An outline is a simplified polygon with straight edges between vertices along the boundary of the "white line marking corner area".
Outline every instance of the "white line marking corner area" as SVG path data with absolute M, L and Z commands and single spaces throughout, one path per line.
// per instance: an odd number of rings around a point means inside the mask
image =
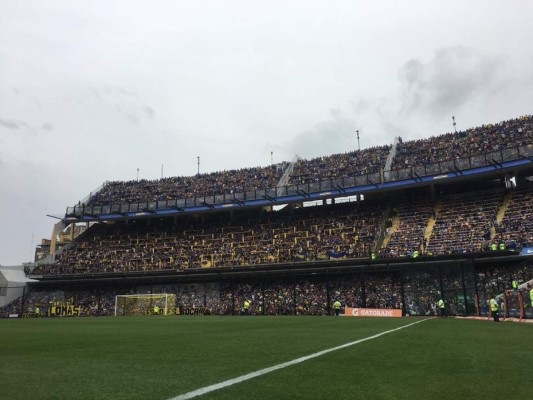
M 253 372 L 212 385 L 208 386 L 186 393 L 176 396 L 168 400 L 184 400 L 189 399 L 242 382 L 256 377 L 306 361 L 323 355 L 332 352 L 383 336 L 385 335 L 417 324 L 435 318 L 426 318 L 397 328 L 382 332 L 377 334 L 328 349 L 321 351 L 270 367 Z

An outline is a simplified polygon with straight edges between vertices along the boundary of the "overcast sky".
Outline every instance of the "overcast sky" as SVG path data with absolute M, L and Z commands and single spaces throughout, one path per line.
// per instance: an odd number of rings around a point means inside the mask
M 273 150 L 275 162 L 290 160 L 297 154 L 305 158 L 353 150 L 357 145 L 355 131 L 360 130 L 361 148 L 391 143 L 398 134 L 405 140 L 453 131 L 451 116 L 455 115 L 459 130 L 533 112 L 533 1 L 520 1 L 317 1 L 229 0 L 195 1 L 131 1 L 1 0 L 0 21 L 0 265 L 12 265 L 30 261 L 41 238 L 49 238 L 55 221 L 45 214 L 64 215 L 67 206 L 73 205 L 106 180 L 135 180 L 138 167 L 140 178 L 159 179 L 163 163 L 165 176 L 195 175 L 199 155 L 201 172 L 269 165 Z

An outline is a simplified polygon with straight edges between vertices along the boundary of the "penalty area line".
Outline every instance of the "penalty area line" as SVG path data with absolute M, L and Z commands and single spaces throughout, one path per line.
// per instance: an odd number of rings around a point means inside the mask
M 417 324 L 434 318 L 427 318 L 397 328 L 386 331 L 364 338 L 331 348 L 314 353 L 283 363 L 279 364 L 234 378 L 215 384 L 191 391 L 169 399 L 170 400 L 185 400 L 194 398 L 205 394 L 211 392 L 254 378 L 267 374 L 271 372 L 295 365 L 314 358 L 319 357 L 325 354 L 342 349 L 370 340 L 392 333 Z

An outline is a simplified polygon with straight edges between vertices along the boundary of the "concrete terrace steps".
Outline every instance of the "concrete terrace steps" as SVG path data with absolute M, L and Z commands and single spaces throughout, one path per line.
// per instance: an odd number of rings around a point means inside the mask
M 442 200 L 438 199 L 435 203 L 434 208 L 434 216 L 430 216 L 427 222 L 426 228 L 424 233 L 425 245 L 424 251 L 425 253 L 427 247 L 428 247 L 435 223 L 436 223 L 436 216 L 438 216 L 438 214 L 441 208 L 442 204 Z
M 380 249 L 385 249 L 392 235 L 396 232 L 397 232 L 399 227 L 400 221 L 399 215 L 396 214 L 391 217 L 391 221 L 392 221 L 391 227 L 388 228 L 387 233 L 384 237 L 384 238 L 380 247 Z

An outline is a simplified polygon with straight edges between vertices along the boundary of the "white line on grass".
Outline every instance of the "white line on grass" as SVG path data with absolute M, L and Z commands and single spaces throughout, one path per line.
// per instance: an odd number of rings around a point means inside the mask
M 186 393 L 177 396 L 168 400 L 184 400 L 189 399 L 223 388 L 275 371 L 281 369 L 321 356 L 328 353 L 380 337 L 387 334 L 415 325 L 433 318 L 429 318 L 427 319 L 423 319 L 410 324 L 386 331 L 361 339 L 328 349 L 321 351 L 270 367 L 253 372 L 212 385 L 208 386 Z

